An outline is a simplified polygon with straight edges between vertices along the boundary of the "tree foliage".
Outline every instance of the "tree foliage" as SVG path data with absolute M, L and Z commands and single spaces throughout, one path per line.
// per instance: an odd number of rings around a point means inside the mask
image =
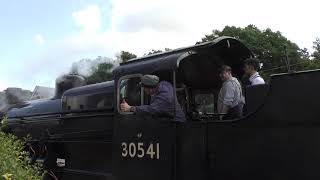
M 0 151 L 0 175 L 2 179 L 9 180 L 19 179 L 38 180 L 42 179 L 42 171 L 40 167 L 40 165 L 30 165 L 28 159 L 28 153 L 23 150 L 24 149 L 23 142 L 20 140 L 16 139 L 16 137 L 12 135 L 8 134 L 6 134 L 0 131 L 0 144 L 1 142 Z
M 153 49 L 149 52 L 147 54 L 143 54 L 145 55 L 143 56 L 150 55 L 154 54 L 168 51 L 173 50 L 169 48 L 165 48 L 163 52 L 163 50 L 157 50 Z
M 144 55 L 148 55 L 164 52 L 161 50 L 156 50 L 152 49 L 151 51 Z
M 269 28 L 262 30 L 253 25 L 248 25 L 247 27 L 243 28 L 232 26 L 227 26 L 221 31 L 217 30 L 213 30 L 211 34 L 207 35 L 203 38 L 202 37 L 202 42 L 210 41 L 222 36 L 229 36 L 234 37 L 242 41 L 247 47 L 253 51 L 257 58 L 258 58 L 264 62 L 266 68 L 281 67 L 285 65 L 285 50 L 287 50 L 287 53 L 290 60 L 291 64 L 295 64 L 300 62 L 302 56 L 306 56 L 306 49 L 301 50 L 296 44 L 292 42 L 282 35 L 282 33 L 278 31 L 274 32 Z M 277 72 L 281 72 L 286 71 L 285 67 L 276 70 Z
M 316 38 L 316 39 L 313 43 L 314 52 L 313 52 L 312 56 L 314 59 L 315 60 L 320 61 L 320 39 L 318 38 Z
M 100 64 L 95 68 L 94 69 L 92 74 L 86 78 L 87 82 L 87 84 L 92 84 L 102 82 L 109 81 L 113 79 L 112 70 L 114 66 L 113 64 L 105 62 Z
M 121 60 L 119 61 L 123 63 L 129 61 L 131 59 L 136 58 L 138 57 L 134 54 L 127 51 L 121 51 L 119 55 L 116 56 L 118 60 Z
M 305 60 L 310 60 L 310 56 L 311 57 L 309 52 L 307 48 L 302 48 L 304 49 L 300 49 L 301 58 Z
M 114 69 L 114 64 L 112 63 L 112 59 L 105 57 L 99 56 L 95 59 L 81 59 L 80 61 L 73 63 L 70 72 L 70 74 L 76 74 L 84 76 L 86 78 L 87 84 L 91 84 L 103 82 L 108 81 L 113 79 L 112 72 L 113 67 Z

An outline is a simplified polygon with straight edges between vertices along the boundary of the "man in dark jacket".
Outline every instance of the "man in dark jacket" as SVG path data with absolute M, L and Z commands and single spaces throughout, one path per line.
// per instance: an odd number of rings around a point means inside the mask
M 152 75 L 144 75 L 141 81 L 142 86 L 144 87 L 146 92 L 151 95 L 150 105 L 134 106 L 130 106 L 127 102 L 123 101 L 120 105 L 121 111 L 126 112 L 130 111 L 136 113 L 145 113 L 158 116 L 172 117 L 174 121 L 178 121 L 183 122 L 185 121 L 185 116 L 180 105 L 177 101 L 174 91 L 173 86 L 168 81 L 163 81 L 159 82 L 159 77 Z

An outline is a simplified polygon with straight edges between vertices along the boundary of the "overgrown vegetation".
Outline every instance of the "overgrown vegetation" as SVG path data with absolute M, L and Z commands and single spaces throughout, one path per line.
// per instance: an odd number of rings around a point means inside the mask
M 28 153 L 24 150 L 23 141 L 17 139 L 14 135 L 8 134 L 6 134 L 1 131 L 0 132 L 0 176 L 2 176 L 0 179 L 11 180 L 38 180 L 42 179 L 42 175 L 41 165 L 37 164 L 33 165 L 28 164 Z

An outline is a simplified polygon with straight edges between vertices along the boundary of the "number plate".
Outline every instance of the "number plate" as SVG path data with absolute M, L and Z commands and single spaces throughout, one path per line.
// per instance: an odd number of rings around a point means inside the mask
M 139 142 L 135 143 L 131 142 L 130 143 L 126 142 L 122 142 L 121 145 L 121 156 L 125 158 L 138 158 L 156 159 L 160 159 L 160 144 L 158 143 L 145 143 Z

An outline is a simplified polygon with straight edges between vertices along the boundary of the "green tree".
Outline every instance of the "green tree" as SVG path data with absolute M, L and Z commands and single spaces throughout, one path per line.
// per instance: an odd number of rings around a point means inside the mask
M 307 48 L 302 48 L 304 49 L 300 49 L 301 58 L 306 60 L 310 60 L 310 54 Z
M 144 56 L 149 55 L 150 55 L 154 54 L 168 51 L 173 50 L 169 48 L 165 48 L 163 52 L 163 50 L 156 50 L 152 49 L 151 51 L 146 54 L 144 54 Z
M 265 69 L 275 69 L 271 72 L 282 72 L 286 71 L 285 64 L 285 56 L 286 58 L 285 49 L 286 49 L 291 64 L 297 64 L 301 63 L 302 56 L 306 56 L 305 51 L 300 49 L 296 44 L 292 42 L 282 35 L 280 31 L 275 32 L 268 28 L 264 30 L 259 30 L 256 26 L 252 25 L 248 25 L 247 27 L 243 28 L 232 26 L 227 26 L 221 31 L 217 30 L 213 30 L 211 34 L 206 35 L 202 38 L 202 42 L 210 41 L 222 36 L 229 36 L 234 37 L 242 41 L 247 47 L 253 51 L 257 58 L 259 58 L 264 64 Z M 295 70 L 299 70 L 304 68 L 298 65 L 291 67 Z
M 318 60 L 319 62 L 320 58 L 320 39 L 318 38 L 315 39 L 317 40 L 313 42 L 313 45 L 314 51 L 312 55 L 312 57 L 315 59 L 313 60 Z
M 114 69 L 114 64 L 112 63 L 112 59 L 106 57 L 98 56 L 98 57 L 94 59 L 90 59 L 86 58 L 87 59 L 81 59 L 80 61 L 73 63 L 71 69 L 69 73 L 72 74 L 78 74 L 83 76 L 86 78 L 87 84 L 91 84 L 108 81 L 113 79 L 112 72 L 113 67 Z
M 93 84 L 102 82 L 109 81 L 113 79 L 112 70 L 114 66 L 112 63 L 109 63 L 105 62 L 100 64 L 95 68 L 94 69 L 92 74 L 86 77 L 87 83 L 88 84 Z
M 121 51 L 119 55 L 116 56 L 118 60 L 123 63 L 129 61 L 131 59 L 137 58 L 138 57 L 134 54 L 127 51 Z
M 162 50 L 156 50 L 152 49 L 149 53 L 148 51 L 148 54 L 145 55 L 149 55 L 163 52 Z

